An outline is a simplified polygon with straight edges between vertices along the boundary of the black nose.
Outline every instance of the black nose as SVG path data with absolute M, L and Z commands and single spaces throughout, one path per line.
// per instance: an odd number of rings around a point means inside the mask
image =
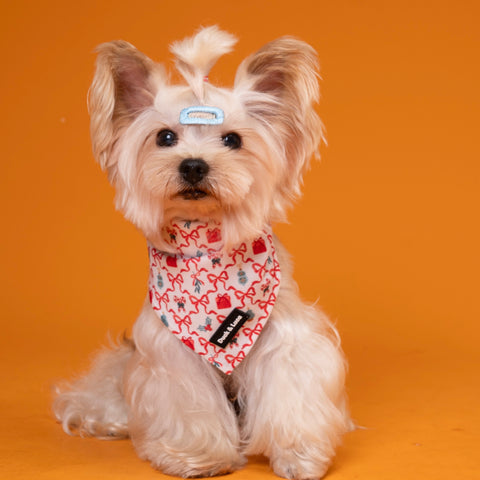
M 189 158 L 182 161 L 179 167 L 179 171 L 185 181 L 192 185 L 199 183 L 207 174 L 209 170 L 208 164 L 202 159 L 195 159 Z

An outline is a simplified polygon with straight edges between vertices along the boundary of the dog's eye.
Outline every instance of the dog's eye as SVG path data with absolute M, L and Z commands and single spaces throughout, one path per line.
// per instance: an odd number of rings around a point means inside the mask
M 156 138 L 156 144 L 161 147 L 169 147 L 173 146 L 177 144 L 178 138 L 175 132 L 172 131 L 167 129 L 162 129 L 164 130 L 159 131 Z
M 223 144 L 227 147 L 231 149 L 238 149 L 242 146 L 242 142 L 241 138 L 238 134 L 234 132 L 229 132 L 231 133 L 228 133 L 222 137 Z

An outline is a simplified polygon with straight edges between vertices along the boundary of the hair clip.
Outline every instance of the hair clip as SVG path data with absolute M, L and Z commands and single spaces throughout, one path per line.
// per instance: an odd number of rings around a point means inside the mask
M 185 108 L 181 111 L 179 120 L 181 124 L 188 125 L 215 125 L 222 124 L 224 120 L 224 113 L 222 109 L 216 107 L 198 106 L 194 106 Z

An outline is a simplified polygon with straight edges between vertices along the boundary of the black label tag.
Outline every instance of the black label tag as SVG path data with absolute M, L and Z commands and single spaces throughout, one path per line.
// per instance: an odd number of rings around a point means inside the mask
M 246 321 L 250 319 L 251 315 L 238 309 L 234 309 L 225 319 L 218 329 L 217 329 L 209 340 L 212 343 L 224 349 L 232 340 Z

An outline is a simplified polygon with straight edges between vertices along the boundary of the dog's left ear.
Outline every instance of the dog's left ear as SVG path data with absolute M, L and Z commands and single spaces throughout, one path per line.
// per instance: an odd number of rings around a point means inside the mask
M 272 136 L 280 136 L 282 140 L 282 149 L 285 153 L 286 163 L 283 193 L 289 196 L 298 195 L 303 174 L 308 166 L 311 156 L 318 151 L 319 144 L 322 139 L 322 124 L 314 108 L 319 99 L 318 72 L 318 62 L 315 50 L 306 43 L 291 37 L 282 37 L 267 44 L 258 51 L 243 61 L 238 69 L 235 80 L 235 90 L 243 100 L 248 113 L 269 130 Z
M 139 51 L 132 45 L 124 41 L 119 40 L 103 44 L 97 47 L 98 54 L 94 78 L 89 93 L 89 109 L 91 120 L 91 136 L 94 155 L 102 168 L 107 170 L 111 179 L 115 176 L 117 158 L 112 153 L 112 148 L 124 129 L 143 111 L 153 105 L 155 95 L 164 74 L 162 65 L 156 63 Z

